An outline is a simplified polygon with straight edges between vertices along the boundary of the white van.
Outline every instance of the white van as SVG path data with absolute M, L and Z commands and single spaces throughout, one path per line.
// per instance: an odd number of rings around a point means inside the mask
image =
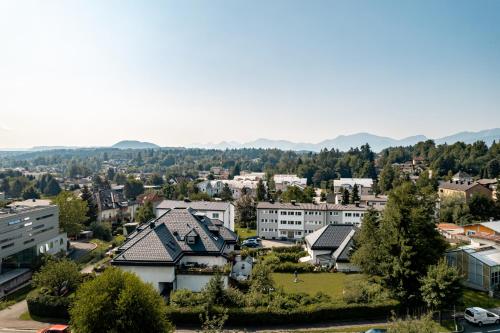
M 481 327 L 484 324 L 500 324 L 500 316 L 482 308 L 475 307 L 465 309 L 464 317 L 467 321 L 471 323 L 476 324 Z

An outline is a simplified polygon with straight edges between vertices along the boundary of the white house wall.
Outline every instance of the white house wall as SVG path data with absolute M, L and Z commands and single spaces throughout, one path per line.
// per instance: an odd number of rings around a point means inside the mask
M 180 263 L 182 264 L 191 263 L 204 264 L 210 267 L 213 266 L 223 266 L 227 263 L 227 259 L 224 257 L 220 256 L 214 257 L 216 256 L 185 256 L 181 259 Z
M 186 289 L 197 292 L 201 291 L 204 287 L 210 280 L 214 275 L 208 275 L 178 274 L 177 277 L 176 289 Z M 228 280 L 227 275 L 223 277 L 224 286 L 227 287 L 228 285 Z
M 175 278 L 175 267 L 171 266 L 118 266 L 123 270 L 129 272 L 134 273 L 143 281 L 147 283 L 151 283 L 155 289 L 159 291 L 159 282 L 174 282 Z

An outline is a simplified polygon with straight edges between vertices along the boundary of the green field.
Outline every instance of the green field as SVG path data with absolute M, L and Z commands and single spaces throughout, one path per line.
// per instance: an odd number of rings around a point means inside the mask
M 470 307 L 475 306 L 485 308 L 491 308 L 500 307 L 500 299 L 490 298 L 488 294 L 484 292 L 477 291 L 468 289 L 465 288 L 463 298 L 465 308 L 466 307 Z
M 249 229 L 245 228 L 235 227 L 235 230 L 241 240 L 243 240 L 250 237 L 256 236 L 256 230 L 254 229 Z
M 277 287 L 278 286 L 283 288 L 285 292 L 297 293 L 302 292 L 312 295 L 316 294 L 318 292 L 322 292 L 332 297 L 332 300 L 337 300 L 342 299 L 344 287 L 348 281 L 361 276 L 361 274 L 329 273 L 302 273 L 298 275 L 298 282 L 294 283 L 294 277 L 293 273 L 273 273 L 272 275 Z

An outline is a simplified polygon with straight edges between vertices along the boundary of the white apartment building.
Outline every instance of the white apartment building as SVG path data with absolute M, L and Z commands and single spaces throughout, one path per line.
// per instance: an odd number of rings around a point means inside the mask
M 335 193 L 339 193 L 341 189 L 348 189 L 350 192 L 356 185 L 360 195 L 367 195 L 373 193 L 373 179 L 369 178 L 342 178 L 333 180 L 334 190 Z
M 311 233 L 329 224 L 351 224 L 355 226 L 360 226 L 364 215 L 370 207 L 355 205 L 345 205 L 321 203 L 322 204 L 308 203 L 282 203 L 260 202 L 257 206 L 257 232 L 259 237 L 266 239 L 301 239 Z
M 184 200 L 186 201 L 178 200 L 164 200 L 156 206 L 155 211 L 156 217 L 159 217 L 172 209 L 181 208 L 190 208 L 194 210 L 198 213 L 213 219 L 217 219 L 223 222 L 223 226 L 234 232 L 235 212 L 235 207 L 231 202 L 217 201 L 194 201 Z
M 296 186 L 302 188 L 306 187 L 307 185 L 307 178 L 301 178 L 295 175 L 289 174 L 278 174 L 274 175 L 273 179 L 275 183 L 276 190 L 279 190 L 284 191 L 290 186 Z

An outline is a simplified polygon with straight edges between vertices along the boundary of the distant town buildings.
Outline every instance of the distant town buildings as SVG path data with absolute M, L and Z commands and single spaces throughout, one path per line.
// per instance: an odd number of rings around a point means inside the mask
M 439 183 L 438 194 L 441 200 L 449 198 L 460 198 L 467 202 L 468 202 L 474 194 L 480 194 L 488 197 L 492 197 L 492 191 L 487 187 L 482 185 L 478 182 L 468 181 L 451 180 L 449 181 L 442 181 Z
M 300 188 L 303 189 L 307 186 L 307 179 L 305 178 L 301 178 L 295 175 L 289 174 L 277 174 L 273 176 L 274 184 L 275 182 L 276 191 L 286 191 L 289 186 L 295 186 Z
M 350 193 L 355 186 L 357 186 L 360 195 L 367 195 L 373 193 L 373 179 L 369 178 L 342 178 L 333 180 L 334 192 L 336 193 L 340 193 L 341 189 L 347 189 Z

